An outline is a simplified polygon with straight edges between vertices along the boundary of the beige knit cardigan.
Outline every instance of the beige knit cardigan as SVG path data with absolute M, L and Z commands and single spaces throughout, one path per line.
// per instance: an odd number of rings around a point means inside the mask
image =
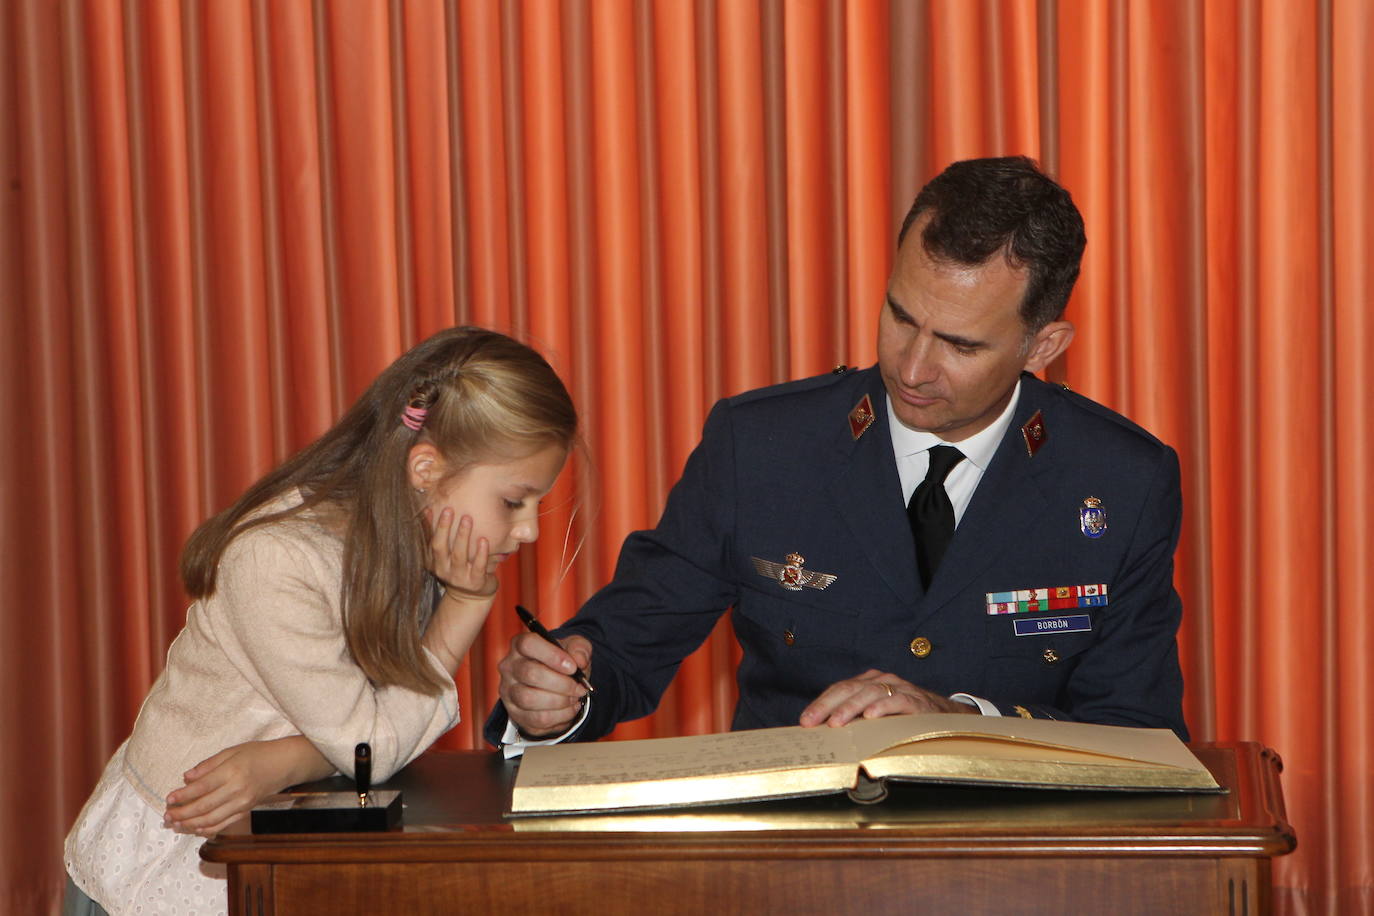
M 182 785 L 184 772 L 222 749 L 246 741 L 305 734 L 338 771 L 351 776 L 355 744 L 366 740 L 372 747 L 373 780 L 380 783 L 415 757 L 458 721 L 459 709 L 452 679 L 430 652 L 424 655 L 448 685 L 437 697 L 402 688 L 374 686 L 350 656 L 343 635 L 340 602 L 343 541 L 306 514 L 250 530 L 234 539 L 221 558 L 214 595 L 191 604 L 186 625 L 169 649 L 166 666 L 146 698 L 128 743 L 124 775 L 148 802 L 161 810 L 168 793 Z M 269 510 L 300 502 L 295 493 Z

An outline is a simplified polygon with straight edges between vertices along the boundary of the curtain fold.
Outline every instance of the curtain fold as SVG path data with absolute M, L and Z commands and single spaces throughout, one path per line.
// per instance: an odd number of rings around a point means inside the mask
M 1186 512 L 1175 577 L 1186 608 L 1181 640 L 1188 720 L 1197 739 L 1257 739 L 1283 755 L 1285 796 L 1301 845 L 1274 867 L 1280 913 L 1374 912 L 1374 703 L 1367 661 L 1373 654 L 1369 454 L 1374 240 L 1374 99 L 1366 51 L 1374 42 L 1374 5 L 1364 0 L 597 0 L 375 0 L 132 4 L 108 0 L 12 0 L 0 17 L 0 429 L 11 441 L 0 471 L 0 687 L 23 702 L 4 708 L 3 779 L 25 789 L 0 824 L 0 911 L 53 912 L 61 882 L 60 843 L 108 756 L 127 733 L 186 611 L 176 565 L 185 536 L 265 470 L 322 433 L 384 365 L 415 341 L 454 322 L 484 324 L 531 340 L 565 378 L 585 418 L 585 446 L 546 502 L 539 543 L 503 574 L 501 599 L 458 679 L 465 720 L 441 744 L 476 747 L 520 600 L 560 622 L 610 576 L 624 534 L 653 524 L 714 400 L 757 386 L 871 361 L 895 232 L 917 188 L 953 158 L 1023 153 L 1039 158 L 1072 192 L 1088 223 L 1089 249 L 1070 309 L 1078 339 L 1047 375 L 1129 415 L 1180 452 Z M 737 653 L 726 616 L 651 717 L 618 729 L 619 738 L 727 729 Z
M 1374 722 L 1374 691 L 1370 691 L 1369 652 L 1374 646 L 1374 616 L 1358 611 L 1374 588 L 1374 574 L 1368 559 L 1374 555 L 1374 534 L 1367 514 L 1374 501 L 1368 458 L 1374 447 L 1367 418 L 1369 392 L 1374 391 L 1374 365 L 1368 357 L 1374 350 L 1374 222 L 1369 205 L 1374 193 L 1368 167 L 1374 152 L 1374 94 L 1370 86 L 1368 49 L 1374 41 L 1374 5 L 1342 2 L 1332 8 L 1328 107 L 1330 115 L 1331 244 L 1325 279 L 1331 320 L 1325 384 L 1331 396 L 1324 413 L 1323 443 L 1329 475 L 1323 496 L 1325 534 L 1323 581 L 1329 591 L 1322 622 L 1330 681 L 1321 699 L 1332 725 L 1323 736 L 1321 781 L 1327 810 L 1374 812 L 1374 745 L 1368 730 L 1346 724 Z M 1374 818 L 1331 819 L 1325 832 L 1331 855 L 1315 884 L 1335 890 L 1354 906 L 1374 907 Z

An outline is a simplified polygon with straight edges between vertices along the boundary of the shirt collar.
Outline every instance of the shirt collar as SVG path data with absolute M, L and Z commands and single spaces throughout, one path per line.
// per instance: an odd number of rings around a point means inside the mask
M 910 429 L 900 422 L 893 409 L 890 395 L 885 395 L 889 429 L 895 457 L 901 458 L 921 452 L 939 444 L 953 444 L 964 454 L 965 458 L 983 470 L 987 469 L 1014 415 L 1019 398 L 1021 383 L 1018 378 L 1010 399 L 1001 414 L 989 426 L 970 437 L 957 443 L 947 443 L 935 433 Z

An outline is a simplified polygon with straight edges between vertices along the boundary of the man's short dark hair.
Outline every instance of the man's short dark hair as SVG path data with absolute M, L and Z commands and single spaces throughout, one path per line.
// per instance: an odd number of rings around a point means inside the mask
M 928 212 L 933 215 L 920 235 L 923 247 L 931 258 L 967 266 L 981 265 L 999 252 L 1004 252 L 1013 266 L 1029 270 L 1028 286 L 1019 313 L 1032 334 L 1061 316 L 1076 280 L 1086 240 L 1082 218 L 1067 191 L 1039 170 L 1033 160 L 1025 157 L 968 159 L 953 163 L 921 189 L 903 223 L 898 238 L 899 247 L 915 219 Z

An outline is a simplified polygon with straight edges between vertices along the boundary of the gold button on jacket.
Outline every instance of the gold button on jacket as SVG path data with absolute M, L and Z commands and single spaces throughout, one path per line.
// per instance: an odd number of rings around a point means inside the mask
M 932 650 L 932 645 L 929 639 L 925 637 L 916 637 L 910 643 L 909 648 L 913 655 L 918 658 L 924 658 L 930 655 Z

